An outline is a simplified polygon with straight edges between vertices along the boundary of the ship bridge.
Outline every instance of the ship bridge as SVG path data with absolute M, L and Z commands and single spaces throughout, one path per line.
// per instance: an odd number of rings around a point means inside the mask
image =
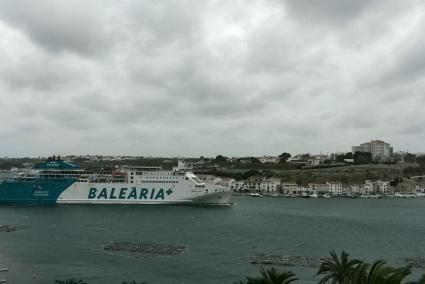
M 54 157 L 49 157 L 47 161 L 40 163 L 34 165 L 34 169 L 38 170 L 40 177 L 51 178 L 77 178 L 82 175 L 87 173 L 85 170 L 80 168 L 79 165 L 71 163 L 67 161 L 61 160 L 60 156 L 57 157 L 53 156 Z

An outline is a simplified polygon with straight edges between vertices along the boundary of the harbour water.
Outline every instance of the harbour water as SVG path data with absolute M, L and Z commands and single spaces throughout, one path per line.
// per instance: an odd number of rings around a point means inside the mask
M 0 232 L 0 268 L 8 268 L 8 272 L 0 272 L 0 279 L 7 279 L 9 283 L 54 283 L 55 279 L 78 278 L 90 283 L 119 283 L 130 280 L 145 281 L 150 284 L 161 283 L 232 283 L 249 275 L 258 275 L 258 265 L 250 264 L 250 256 L 255 253 L 265 253 L 279 255 L 328 256 L 331 249 L 349 251 L 352 256 L 370 261 L 382 258 L 396 265 L 405 265 L 404 257 L 425 257 L 425 198 L 399 199 L 337 199 L 268 198 L 234 197 L 234 206 L 226 207 L 149 206 L 83 206 L 77 205 L 44 207 L 18 206 L 0 206 L 0 223 L 23 227 L 13 232 Z M 174 255 L 118 253 L 114 254 L 106 253 L 101 246 L 110 241 L 146 242 L 186 245 L 187 249 L 182 254 Z M 313 268 L 279 266 L 281 270 L 292 269 L 301 279 L 300 283 L 318 283 L 313 276 L 317 270 Z M 416 275 L 425 271 L 415 269 Z

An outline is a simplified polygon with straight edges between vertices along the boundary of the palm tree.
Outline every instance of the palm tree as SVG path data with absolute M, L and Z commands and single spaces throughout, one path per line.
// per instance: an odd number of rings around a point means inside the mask
M 296 278 L 294 273 L 290 271 L 280 272 L 275 269 L 276 268 L 272 268 L 269 270 L 264 270 L 264 268 L 260 268 L 261 277 L 254 278 L 250 277 L 245 277 L 247 278 L 246 282 L 242 281 L 238 282 L 235 282 L 235 284 L 287 284 L 292 282 L 298 280 L 298 278 Z
M 404 278 L 408 276 L 411 272 L 410 268 L 409 266 L 398 268 L 387 266 L 385 261 L 381 260 L 378 260 L 371 265 L 367 263 L 363 263 L 359 265 L 353 273 L 351 283 L 362 284 L 400 284 Z
M 340 260 L 334 250 L 332 250 L 330 253 L 332 258 L 322 263 L 316 275 L 320 275 L 325 274 L 325 275 L 319 282 L 319 284 L 322 284 L 330 282 L 334 284 L 339 283 L 337 284 L 342 284 L 351 283 L 350 279 L 357 266 L 363 262 L 357 259 L 353 259 L 349 260 L 349 254 L 342 250 Z

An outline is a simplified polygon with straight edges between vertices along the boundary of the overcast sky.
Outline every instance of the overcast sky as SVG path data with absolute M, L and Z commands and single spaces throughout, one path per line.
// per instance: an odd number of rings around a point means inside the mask
M 425 1 L 403 0 L 331 0 L 243 1 L 71 0 L 1 0 L 0 8 L 0 156 L 34 156 L 56 154 L 93 154 L 175 156 L 214 156 L 218 154 L 237 156 L 289 153 L 349 151 L 353 145 L 373 139 L 382 139 L 392 144 L 396 150 L 425 151 Z

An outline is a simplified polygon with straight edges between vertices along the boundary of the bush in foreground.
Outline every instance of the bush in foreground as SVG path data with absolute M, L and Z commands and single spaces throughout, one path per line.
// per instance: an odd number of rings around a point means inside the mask
M 404 282 L 411 271 L 410 267 L 408 266 L 398 268 L 387 265 L 385 261 L 379 260 L 371 264 L 358 259 L 349 259 L 349 254 L 344 251 L 340 252 L 342 256 L 338 257 L 335 251 L 331 251 L 331 258 L 321 264 L 316 276 L 322 276 L 318 283 L 323 284 L 329 283 L 336 284 L 399 284 L 403 283 L 410 284 L 425 284 L 425 274 L 421 279 L 416 282 Z M 248 277 L 246 282 L 241 281 L 234 284 L 280 284 L 289 283 L 298 280 L 291 271 L 279 272 L 273 268 L 270 270 L 264 270 L 263 268 L 260 270 L 261 276 L 257 278 Z M 269 275 L 277 275 L 281 277 L 269 277 Z
M 335 251 L 330 251 L 331 258 L 322 263 L 315 277 L 322 276 L 318 283 L 323 284 L 329 283 L 336 284 L 399 284 L 403 283 L 408 284 L 425 284 L 425 274 L 419 281 L 409 282 L 404 281 L 411 273 L 410 266 L 399 267 L 399 268 L 388 265 L 382 260 L 378 260 L 371 264 L 358 259 L 350 259 L 348 253 L 342 251 L 339 258 Z M 260 276 L 256 277 L 246 277 L 246 280 L 242 280 L 238 282 L 234 282 L 234 284 L 288 284 L 299 280 L 294 273 L 290 271 L 286 271 L 280 272 L 274 268 L 268 269 L 260 268 Z M 66 280 L 56 280 L 54 284 L 88 284 L 81 280 L 71 279 Z M 137 282 L 133 280 L 129 282 L 123 281 L 122 284 L 146 284 L 146 282 Z

